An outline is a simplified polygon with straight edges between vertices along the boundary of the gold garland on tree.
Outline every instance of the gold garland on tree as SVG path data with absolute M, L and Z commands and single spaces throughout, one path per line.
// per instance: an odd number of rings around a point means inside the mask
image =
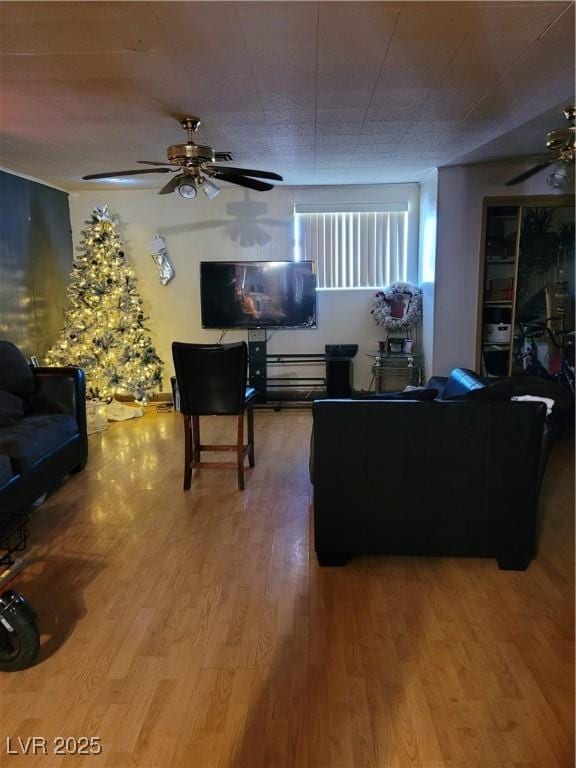
M 146 401 L 148 393 L 161 387 L 163 363 L 158 356 L 152 343 L 150 334 L 144 323 L 143 303 L 137 291 L 135 274 L 127 262 L 116 226 L 116 220 L 105 205 L 94 209 L 91 218 L 83 232 L 67 290 L 67 305 L 65 313 L 65 325 L 58 342 L 48 351 L 45 364 L 52 366 L 77 365 L 85 371 L 88 395 L 93 398 L 111 399 L 117 391 L 133 394 L 136 400 Z

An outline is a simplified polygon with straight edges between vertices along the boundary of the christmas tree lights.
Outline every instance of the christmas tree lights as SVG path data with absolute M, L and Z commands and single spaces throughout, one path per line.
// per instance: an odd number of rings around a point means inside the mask
M 161 387 L 163 364 L 156 352 L 145 324 L 146 319 L 136 287 L 136 278 L 126 259 L 114 219 L 107 205 L 94 209 L 91 218 L 83 232 L 67 291 L 67 305 L 65 313 L 65 326 L 58 341 L 47 354 L 46 364 L 53 366 L 77 365 L 85 371 L 88 395 L 93 398 L 110 399 L 118 392 L 132 394 L 136 400 L 145 401 L 148 393 Z

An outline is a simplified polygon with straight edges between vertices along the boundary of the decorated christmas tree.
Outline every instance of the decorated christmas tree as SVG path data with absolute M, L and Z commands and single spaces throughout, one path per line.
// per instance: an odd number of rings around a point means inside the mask
M 142 301 L 137 292 L 135 276 L 125 257 L 115 219 L 105 205 L 94 210 L 83 232 L 67 292 L 67 306 L 65 312 L 65 326 L 58 341 L 49 351 L 46 360 L 47 365 L 77 365 L 85 371 L 88 396 L 107 400 L 117 393 L 131 394 L 139 401 L 145 400 L 148 394 L 160 387 L 163 363 L 157 355 L 146 327 Z

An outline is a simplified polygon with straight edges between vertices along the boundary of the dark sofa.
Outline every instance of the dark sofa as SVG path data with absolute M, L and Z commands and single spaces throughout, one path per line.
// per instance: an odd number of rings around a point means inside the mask
M 435 400 L 360 399 L 315 401 L 314 406 L 314 495 L 315 549 L 320 565 L 343 565 L 352 555 L 371 554 L 471 556 L 496 558 L 501 569 L 526 569 L 536 551 L 537 505 L 541 474 L 544 468 L 546 407 L 541 403 L 516 402 L 479 392 L 486 384 L 472 372 L 457 368 L 448 378 L 430 381 L 440 393 Z
M 17 347 L 9 342 L 0 340 L 0 512 L 24 510 L 45 493 L 56 487 L 65 475 L 83 468 L 87 460 L 88 450 L 86 422 L 84 373 L 80 368 L 30 368 Z

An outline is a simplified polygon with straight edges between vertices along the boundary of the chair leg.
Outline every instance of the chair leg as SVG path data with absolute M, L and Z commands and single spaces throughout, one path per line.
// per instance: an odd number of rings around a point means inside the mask
M 183 489 L 186 490 L 190 489 L 191 485 L 192 471 L 192 439 L 190 417 L 189 415 L 183 415 L 184 431 L 184 446 L 185 450 L 184 469 L 184 480 Z
M 200 432 L 200 421 L 198 415 L 192 415 L 192 427 L 193 449 L 193 462 L 200 462 L 200 447 L 201 443 Z
M 237 418 L 237 460 L 238 482 L 238 490 L 244 490 L 244 414 L 242 413 Z
M 255 466 L 254 441 L 254 410 L 252 405 L 247 410 L 247 417 L 248 439 L 249 450 L 248 454 L 249 464 L 250 468 Z

